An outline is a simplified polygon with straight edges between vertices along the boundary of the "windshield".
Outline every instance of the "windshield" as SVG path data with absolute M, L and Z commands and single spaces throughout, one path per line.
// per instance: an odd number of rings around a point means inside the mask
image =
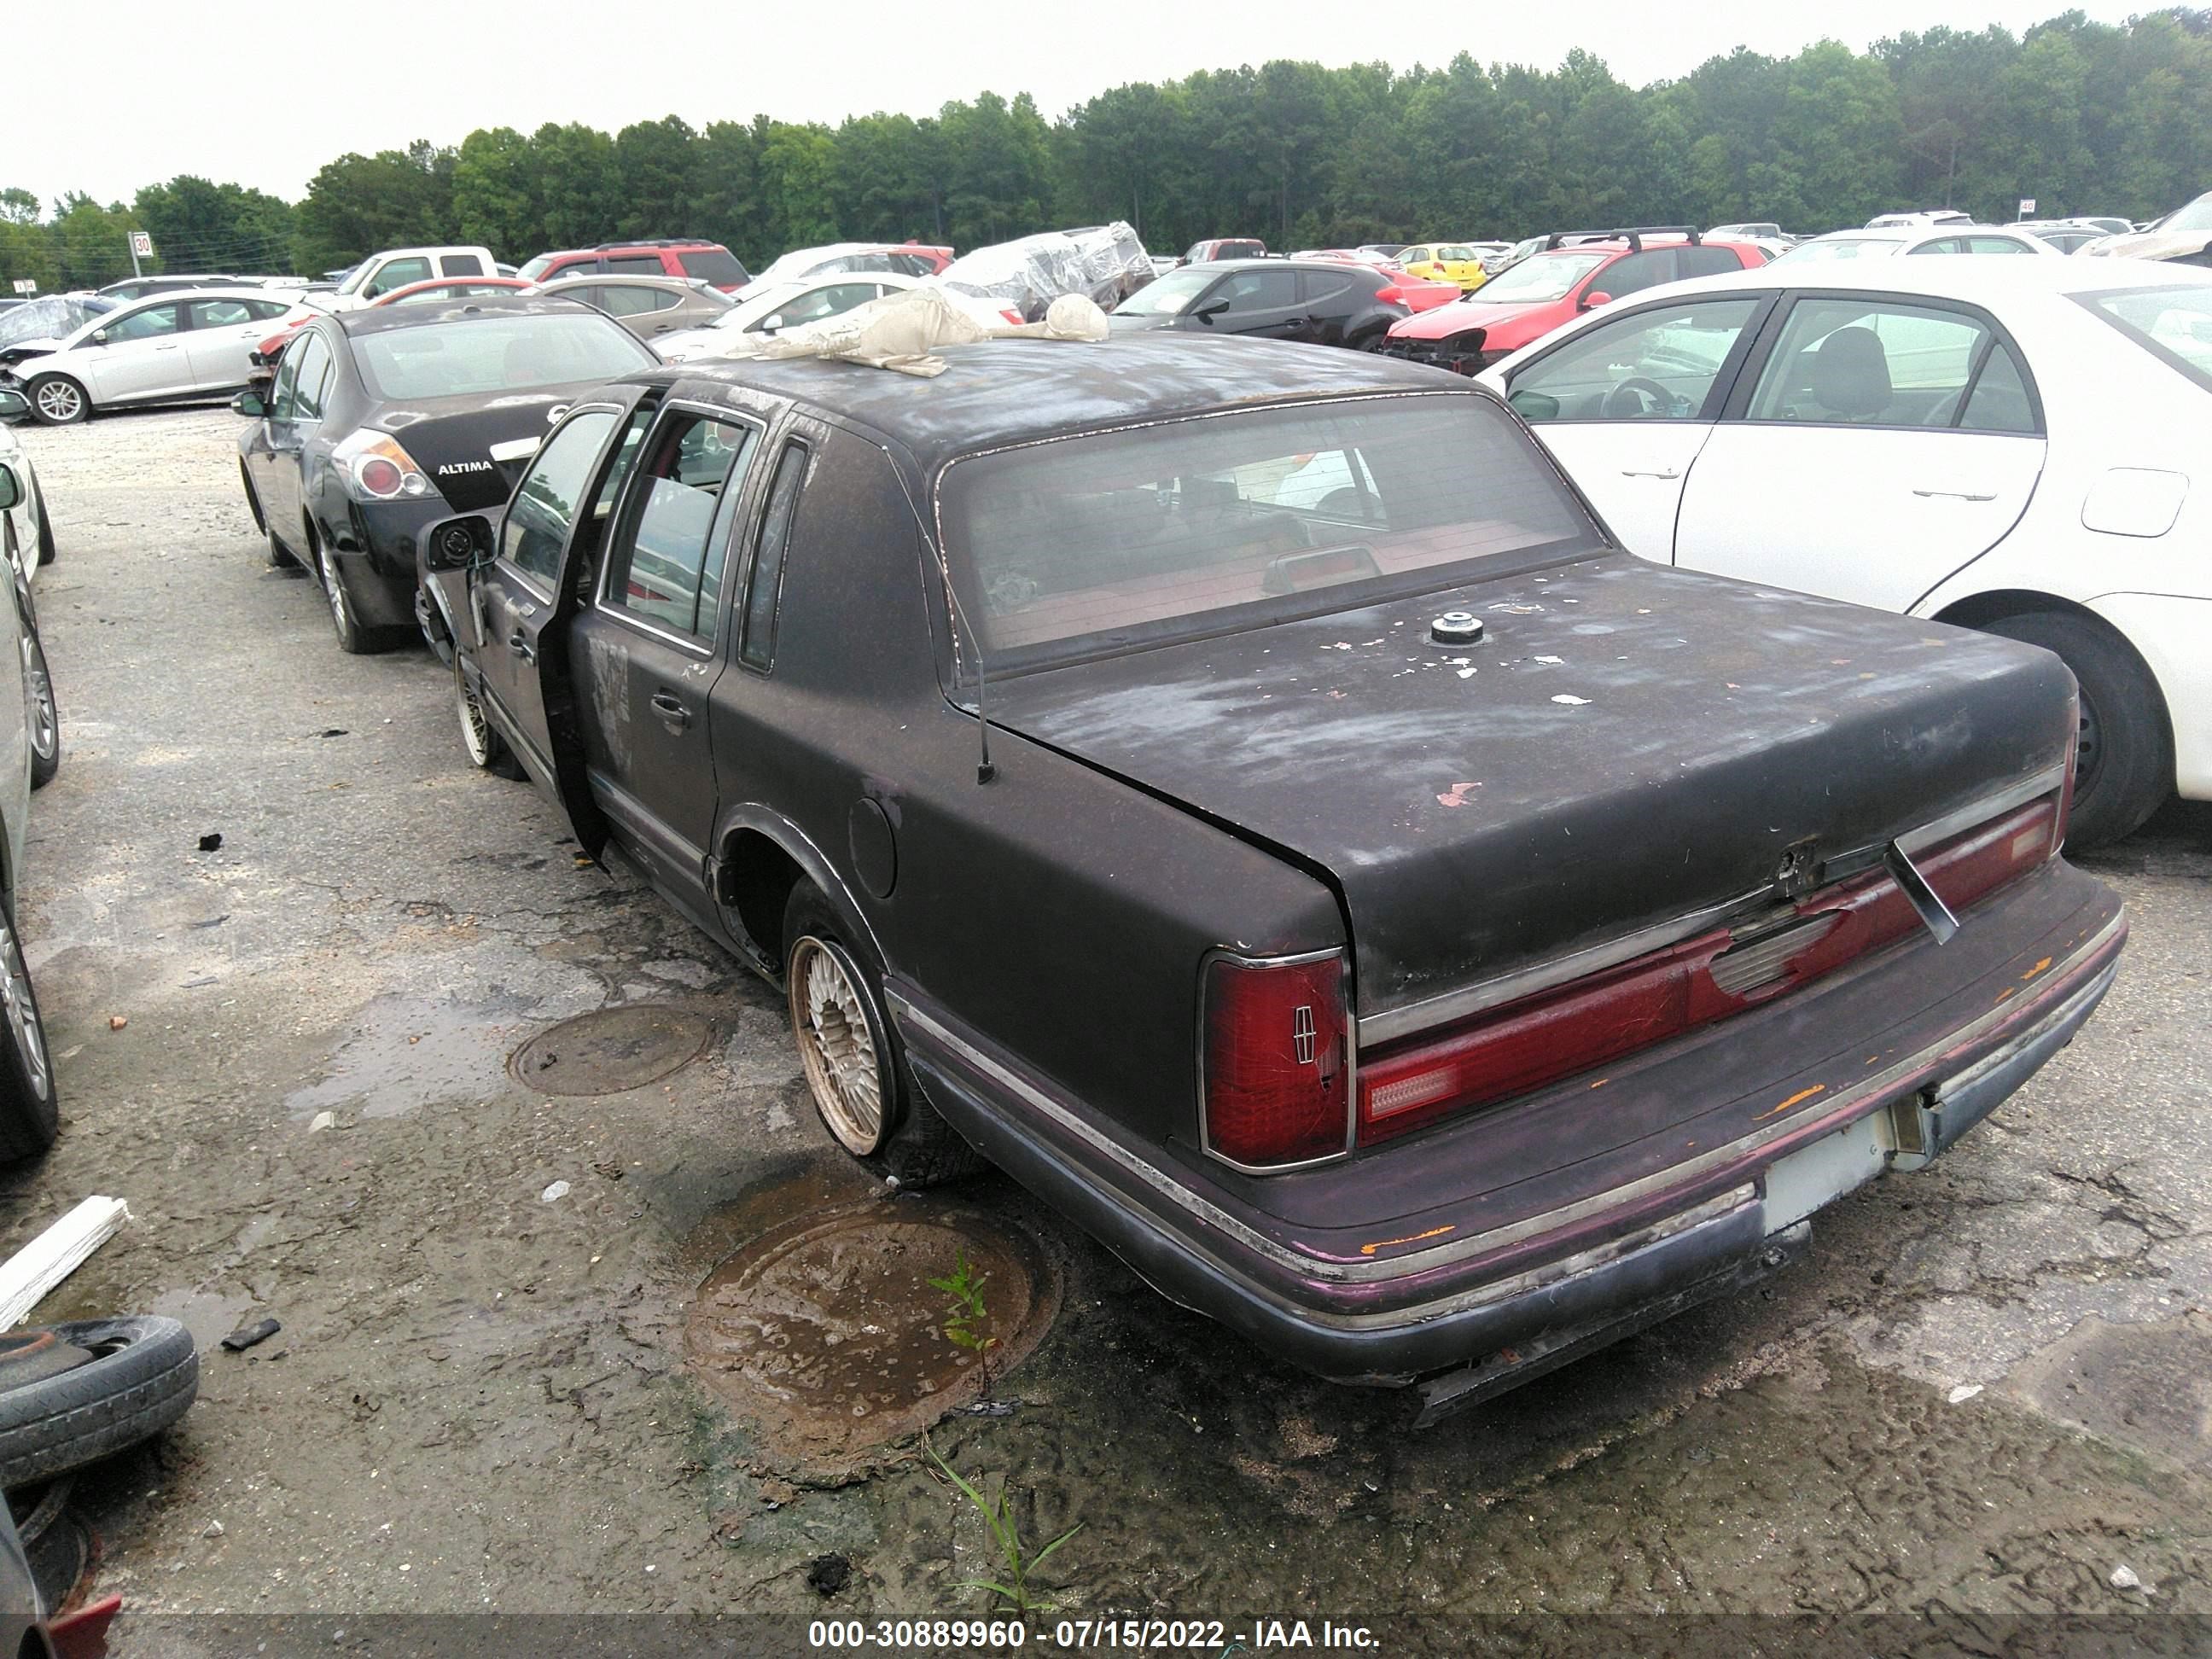
M 1488 400 L 1451 393 L 1339 398 L 1308 407 L 1245 410 L 1033 445 L 955 463 L 942 486 L 945 549 L 962 609 L 994 668 L 1095 654 L 1292 616 L 1336 611 L 1470 580 L 1487 560 L 1597 542 L 1594 527 L 1509 415 Z
M 1490 280 L 1480 291 L 1477 303 L 1507 302 L 1545 302 L 1564 298 L 1583 277 L 1610 258 L 1612 251 L 1580 253 L 1559 253 L 1528 258 Z
M 2175 232 L 2212 231 L 2212 191 L 2201 196 L 2167 216 L 2157 227 L 2160 231 Z
M 740 330 L 771 313 L 790 299 L 805 290 L 805 283 L 793 282 L 769 283 L 765 278 L 757 279 L 746 290 L 743 300 L 714 318 L 706 326 Z
M 2212 286 L 2189 286 L 2076 296 L 2094 313 L 2208 389 L 2212 391 Z
M 501 314 L 483 313 L 474 317 L 357 335 L 352 341 L 357 362 L 374 396 L 385 402 L 528 390 L 574 382 L 607 380 L 659 360 L 634 337 L 606 318 L 594 314 Z
M 535 281 L 553 264 L 556 256 L 551 252 L 533 258 L 520 267 L 516 274 L 520 280 Z
M 1220 276 L 1217 270 L 1183 269 L 1160 276 L 1115 307 L 1115 314 L 1137 316 L 1167 316 L 1181 314 L 1191 302 Z
M 349 271 L 339 283 L 336 291 L 340 295 L 352 295 L 362 286 L 375 266 L 372 261 L 364 259 Z
M 1801 244 L 1780 254 L 1771 264 L 1789 260 L 1802 264 L 1824 259 L 1848 259 L 1894 256 L 1905 245 L 1894 238 L 1841 238 L 1833 240 L 1821 239 Z

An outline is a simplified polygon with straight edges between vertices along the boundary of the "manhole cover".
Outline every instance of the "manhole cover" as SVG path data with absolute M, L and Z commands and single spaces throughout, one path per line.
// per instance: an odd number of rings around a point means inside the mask
M 599 1010 L 561 1022 L 536 1035 L 514 1052 L 508 1067 L 516 1079 L 536 1091 L 556 1096 L 593 1096 L 624 1091 L 656 1081 L 696 1059 L 704 1050 L 712 1031 L 708 1022 L 696 1015 L 663 1005 L 634 1004 Z
M 963 1253 L 987 1310 L 976 1328 L 994 1342 L 987 1358 L 992 1385 L 1033 1348 L 1053 1314 L 1056 1293 L 1047 1263 L 1028 1239 L 981 1211 L 903 1199 L 811 1216 L 757 1237 L 707 1278 L 688 1316 L 687 1351 L 704 1381 L 805 1458 L 833 1458 L 916 1431 L 984 1390 L 983 1362 L 945 1335 L 949 1295 L 927 1281 L 955 1274 Z

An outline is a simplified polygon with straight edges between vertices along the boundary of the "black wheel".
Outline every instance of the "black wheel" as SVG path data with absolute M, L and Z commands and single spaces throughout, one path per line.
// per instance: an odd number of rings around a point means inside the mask
M 58 1127 L 58 1101 L 52 1067 L 34 993 L 16 932 L 13 905 L 0 905 L 0 1161 L 12 1162 L 40 1154 L 52 1145 Z
M 242 459 L 240 465 L 240 479 L 249 508 L 257 529 L 265 538 L 267 564 L 273 568 L 297 568 L 299 562 L 284 545 L 268 520 Z
M 43 497 L 42 486 L 34 475 L 32 484 L 33 501 L 39 520 L 38 552 L 37 562 L 40 566 L 52 564 L 57 557 L 57 544 L 50 517 Z
M 42 642 L 33 628 L 27 638 L 26 678 L 32 758 L 30 781 L 33 789 L 42 787 L 58 774 L 61 761 L 58 706 Z
M 0 1486 L 12 1489 L 77 1469 L 148 1438 L 180 1419 L 196 1397 L 199 1362 L 190 1333 L 176 1320 L 148 1316 L 70 1322 L 12 1332 L 0 1338 Z
M 306 532 L 308 549 L 321 581 L 340 648 L 349 654 L 367 654 L 377 648 L 371 631 L 360 624 L 347 594 L 337 562 L 309 522 Z
M 2147 667 L 2126 641 L 2100 622 L 2071 613 L 2050 611 L 2002 617 L 1987 624 L 1985 630 L 2042 647 L 2058 655 L 2074 673 L 2080 689 L 2080 725 L 2074 798 L 2067 838 L 2069 849 L 2087 849 L 2116 841 L 2135 831 L 2164 801 L 2174 787 L 2174 764 L 2166 710 Z
M 26 388 L 34 418 L 44 424 L 55 425 L 75 423 L 87 419 L 91 412 L 90 402 L 82 386 L 64 374 L 46 374 L 31 379 Z
M 526 773 L 504 739 L 487 718 L 476 690 L 470 684 L 457 650 L 453 667 L 457 709 L 467 755 L 477 768 L 509 780 L 521 780 Z
M 909 1188 L 939 1184 L 981 1170 L 986 1162 L 922 1097 L 903 1060 L 881 996 L 881 973 L 864 942 L 854 942 L 818 890 L 802 882 L 787 902 L 783 929 L 787 1004 L 805 1078 L 818 1114 L 834 1139 L 857 1159 Z
M 1384 325 L 1351 337 L 1346 343 L 1349 348 L 1356 350 L 1372 353 L 1382 351 L 1388 337 L 1388 325 Z

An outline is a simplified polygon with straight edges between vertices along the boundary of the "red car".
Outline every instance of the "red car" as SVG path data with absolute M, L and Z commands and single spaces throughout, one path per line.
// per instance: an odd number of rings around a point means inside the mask
M 665 276 L 679 281 L 702 281 L 724 292 L 733 292 L 750 280 L 744 265 L 724 245 L 693 239 L 665 239 L 600 245 L 595 248 L 543 252 L 525 264 L 517 273 L 522 279 L 540 283 L 589 274 Z
M 432 278 L 396 288 L 369 302 L 368 309 L 398 303 L 415 303 L 513 292 L 528 289 L 534 285 L 519 277 L 474 276 Z M 289 317 L 286 326 L 260 343 L 250 357 L 257 368 L 272 368 L 285 347 L 306 324 L 321 313 L 309 308 L 299 308 Z
M 1178 265 L 1266 257 L 1267 250 L 1263 241 L 1251 237 L 1204 240 L 1193 245 L 1177 261 Z
M 1386 352 L 1472 375 L 1595 306 L 1670 281 L 1760 266 L 1766 255 L 1750 243 L 1704 240 L 1694 228 L 1658 227 L 1600 232 L 1552 234 L 1543 248 L 1498 274 L 1471 296 L 1416 313 L 1391 328 Z
M 1317 258 L 1359 264 L 1381 271 L 1390 280 L 1395 298 L 1416 313 L 1457 301 L 1463 296 L 1463 291 L 1456 283 L 1432 282 L 1413 276 L 1393 262 L 1358 250 L 1331 249 L 1292 257 Z

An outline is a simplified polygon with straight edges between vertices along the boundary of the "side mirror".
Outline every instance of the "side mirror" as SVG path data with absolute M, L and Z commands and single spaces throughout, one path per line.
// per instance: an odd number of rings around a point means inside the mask
M 1585 311 L 1610 303 L 1613 296 L 1600 289 L 1585 294 L 1579 308 Z
M 759 331 L 769 334 L 776 333 L 784 325 L 784 319 L 781 313 L 774 313 L 764 319 L 757 325 Z
M 109 332 L 105 329 L 95 330 L 90 337 L 93 343 L 97 344 L 104 344 L 109 342 Z
M 1507 402 L 1524 420 L 1533 422 L 1550 421 L 1557 418 L 1560 410 L 1559 399 L 1547 394 L 1530 389 L 1510 394 Z
M 20 479 L 12 467 L 0 463 L 0 513 L 9 512 L 22 503 L 23 493 Z
M 268 413 L 268 407 L 260 391 L 250 388 L 240 393 L 233 399 L 230 406 L 234 411 L 242 416 L 252 418 L 265 418 Z
M 30 405 L 27 398 L 16 392 L 0 389 L 0 421 L 21 418 L 30 412 Z
M 1214 318 L 1228 312 L 1231 308 L 1231 301 L 1224 297 L 1198 308 L 1189 314 L 1211 327 Z
M 448 572 L 472 569 L 490 562 L 495 544 L 492 521 L 484 514 L 471 514 L 454 516 L 432 522 L 422 533 L 422 562 L 427 571 Z

